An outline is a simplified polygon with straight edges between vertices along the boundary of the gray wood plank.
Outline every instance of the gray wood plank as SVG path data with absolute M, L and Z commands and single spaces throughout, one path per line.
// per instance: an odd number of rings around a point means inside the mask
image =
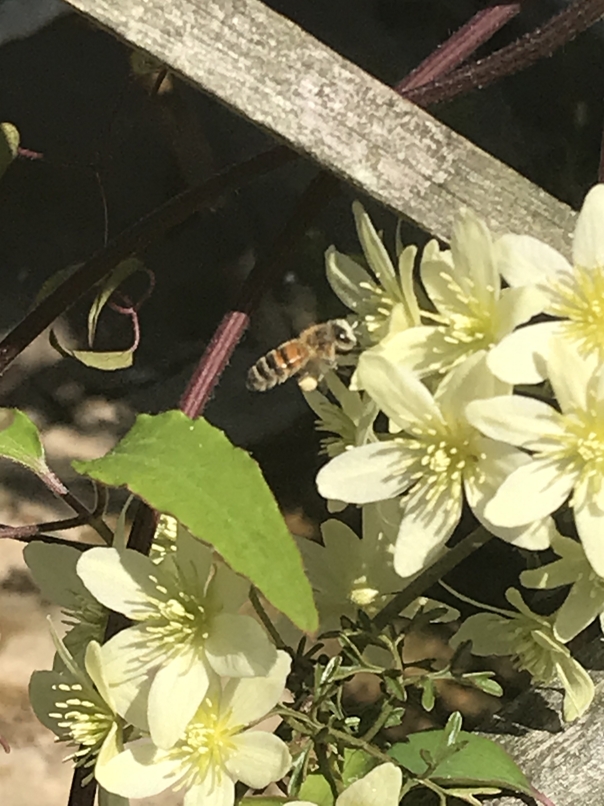
M 396 93 L 257 0 L 70 0 L 71 4 L 134 45 L 153 54 L 179 74 L 340 177 L 445 241 L 449 239 L 453 219 L 460 205 L 477 211 L 498 234 L 507 231 L 533 234 L 568 255 L 575 216 L 572 210 Z

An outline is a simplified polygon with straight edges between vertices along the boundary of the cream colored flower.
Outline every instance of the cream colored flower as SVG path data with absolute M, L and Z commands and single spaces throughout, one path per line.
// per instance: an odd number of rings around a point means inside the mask
M 317 475 L 318 490 L 324 497 L 359 504 L 365 504 L 402 496 L 402 516 L 394 553 L 394 568 L 401 577 L 410 577 L 435 559 L 459 522 L 464 496 L 481 522 L 493 533 L 515 544 L 536 549 L 548 547 L 552 524 L 545 521 L 525 529 L 497 528 L 485 513 L 485 506 L 503 480 L 513 469 L 530 460 L 522 452 L 485 438 L 465 418 L 465 409 L 470 399 L 491 397 L 496 388 L 507 390 L 486 369 L 484 355 L 475 355 L 454 370 L 441 384 L 434 397 L 415 375 L 399 365 L 395 365 L 379 354 L 368 351 L 361 356 L 358 373 L 364 386 L 383 412 L 393 421 L 398 433 L 390 439 L 351 449 L 331 460 Z
M 561 412 L 541 401 L 516 395 L 471 402 L 466 411 L 469 420 L 487 436 L 533 452 L 533 459 L 512 472 L 485 507 L 485 516 L 500 526 L 515 527 L 529 524 L 554 512 L 570 497 L 577 530 L 589 561 L 598 575 L 604 577 L 604 367 L 596 365 L 593 353 L 588 359 L 582 358 L 567 340 L 556 338 L 550 343 L 547 372 Z
M 517 590 L 509 589 L 505 595 L 518 612 L 482 613 L 468 617 L 450 643 L 455 647 L 468 640 L 472 640 L 472 651 L 478 655 L 509 655 L 515 657 L 518 668 L 527 670 L 538 684 L 549 685 L 557 679 L 565 689 L 563 712 L 565 721 L 572 721 L 584 714 L 594 697 L 594 685 L 586 671 L 571 655 L 567 647 L 555 637 L 552 623 L 553 618 L 536 615 L 525 604 Z
M 533 286 L 541 296 L 543 301 L 542 310 L 556 319 L 526 326 L 509 335 L 489 356 L 489 366 L 497 376 L 511 383 L 538 383 L 545 379 L 550 340 L 555 335 L 567 341 L 583 356 L 592 356 L 601 365 L 604 361 L 604 184 L 598 184 L 587 193 L 574 233 L 572 265 L 551 247 L 530 236 L 506 235 L 500 241 L 500 269 L 507 282 L 517 290 L 523 287 Z
M 413 285 L 413 269 L 417 248 L 413 246 L 398 249 L 398 275 L 382 241 L 361 204 L 354 202 L 353 209 L 358 236 L 368 265 L 374 276 L 356 261 L 332 247 L 326 251 L 326 266 L 327 278 L 333 290 L 346 306 L 353 310 L 358 316 L 358 332 L 365 347 L 375 344 L 388 336 L 420 323 L 419 310 Z
M 233 806 L 235 799 L 235 782 L 241 781 L 253 789 L 263 789 L 270 783 L 281 779 L 291 766 L 291 758 L 285 743 L 273 734 L 260 730 L 248 729 L 249 725 L 258 722 L 273 708 L 282 696 L 291 661 L 286 653 L 278 652 L 277 659 L 266 676 L 243 679 L 232 679 L 222 686 L 214 680 L 192 718 L 172 748 L 168 750 L 159 749 L 148 738 L 129 745 L 122 752 L 97 771 L 98 780 L 105 789 L 128 798 L 141 798 L 158 794 L 169 788 L 184 790 L 184 806 Z
M 135 622 L 133 626 L 121 631 L 103 646 L 104 657 L 116 681 L 112 693 L 120 713 L 129 713 L 131 691 L 126 684 L 132 675 L 149 674 L 152 680 L 148 701 L 148 716 L 151 735 L 157 746 L 168 748 L 177 740 L 203 700 L 214 674 L 232 677 L 249 677 L 266 674 L 274 662 L 277 653 L 263 629 L 254 619 L 237 613 L 249 590 L 249 583 L 216 560 L 211 550 L 184 531 L 179 535 L 176 553 L 168 556 L 157 566 L 150 558 L 128 549 L 94 548 L 85 552 L 77 566 L 78 575 L 96 598 L 110 608 L 127 616 Z
M 432 320 L 434 324 L 412 327 L 392 336 L 376 348 L 390 360 L 408 367 L 423 377 L 436 373 L 443 374 L 477 353 L 489 351 L 520 324 L 526 322 L 542 309 L 542 296 L 531 287 L 502 288 L 499 270 L 499 241 L 494 241 L 485 223 L 469 211 L 462 212 L 454 225 L 450 250 L 441 251 L 436 241 L 430 242 L 424 249 L 421 264 L 421 280 L 437 312 L 421 311 L 422 318 Z

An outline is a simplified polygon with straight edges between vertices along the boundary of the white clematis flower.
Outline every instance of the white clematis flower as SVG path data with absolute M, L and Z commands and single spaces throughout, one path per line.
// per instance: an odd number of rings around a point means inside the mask
M 527 321 L 541 310 L 543 302 L 540 294 L 530 287 L 508 288 L 502 290 L 498 264 L 499 241 L 494 242 L 485 223 L 468 210 L 461 213 L 454 226 L 450 250 L 441 251 L 436 241 L 431 241 L 424 249 L 420 268 L 422 282 L 437 313 L 422 312 L 422 317 L 431 319 L 436 324 L 410 328 L 401 332 L 379 345 L 378 350 L 395 363 L 400 363 L 416 372 L 422 377 L 437 373 L 443 374 L 477 353 L 490 350 L 519 325 Z
M 367 352 L 361 356 L 358 369 L 363 385 L 400 432 L 393 439 L 350 449 L 327 464 L 317 475 L 318 489 L 322 496 L 359 504 L 364 504 L 405 495 L 402 500 L 403 512 L 395 548 L 394 568 L 401 577 L 412 576 L 433 561 L 453 532 L 461 516 L 464 493 L 476 516 L 494 534 L 522 547 L 540 549 L 548 547 L 552 525 L 545 521 L 525 529 L 498 528 L 485 515 L 485 505 L 503 479 L 515 468 L 529 460 L 522 452 L 483 437 L 465 418 L 465 408 L 470 400 L 492 396 L 495 389 L 508 390 L 486 370 L 484 355 L 473 356 L 452 372 L 441 384 L 433 397 L 417 377 L 404 368 L 375 353 Z
M 485 509 L 486 516 L 499 525 L 510 527 L 528 524 L 555 512 L 572 493 L 571 503 L 578 533 L 589 561 L 598 575 L 604 576 L 604 367 L 594 367 L 594 356 L 584 360 L 565 339 L 552 339 L 546 369 L 562 413 L 542 401 L 516 396 L 472 402 L 467 409 L 468 417 L 484 434 L 534 452 L 533 459 L 513 472 L 503 483 Z
M 122 748 L 121 722 L 117 715 L 99 645 L 96 641 L 91 641 L 86 651 L 82 670 L 63 647 L 58 647 L 65 665 L 62 671 L 37 671 L 32 674 L 29 690 L 30 700 L 37 717 L 43 724 L 55 733 L 59 740 L 73 745 L 77 748 L 69 758 L 73 759 L 76 766 L 83 767 L 90 772 L 84 780 L 91 780 L 100 768 L 119 753 Z
M 338 797 L 335 802 L 335 806 L 398 806 L 400 799 L 400 792 L 402 784 L 402 770 L 392 763 L 385 763 L 376 767 L 364 776 L 347 787 Z M 292 801 L 286 806 L 317 806 L 309 801 Z
M 160 565 L 154 564 L 149 558 L 129 549 L 94 548 L 84 553 L 77 565 L 78 575 L 96 598 L 108 607 L 129 617 L 135 624 L 114 636 L 103 647 L 104 658 L 110 667 L 112 679 L 123 680 L 125 685 L 117 684 L 112 691 L 120 712 L 128 717 L 130 707 L 138 707 L 131 699 L 131 689 L 125 684 L 133 676 L 148 672 L 153 675 L 148 701 L 148 719 L 152 739 L 159 747 L 170 748 L 178 738 L 204 698 L 213 674 L 235 677 L 249 677 L 266 674 L 275 661 L 276 651 L 260 625 L 252 617 L 236 614 L 249 591 L 249 583 L 216 560 L 211 550 L 183 531 L 178 538 L 176 554 L 166 557 Z
M 506 235 L 500 241 L 500 270 L 507 281 L 516 290 L 531 285 L 539 292 L 543 300 L 543 311 L 557 319 L 526 326 L 508 336 L 489 356 L 489 366 L 497 376 L 511 383 L 539 383 L 545 379 L 550 340 L 554 335 L 570 342 L 583 356 L 593 355 L 600 364 L 604 359 L 604 184 L 598 184 L 588 192 L 579 215 L 573 241 L 573 266 L 555 250 L 532 236 Z
M 258 722 L 273 708 L 282 696 L 291 661 L 286 653 L 280 651 L 267 676 L 227 681 L 223 688 L 214 680 L 194 715 L 173 747 L 168 750 L 159 749 L 148 739 L 129 745 L 97 773 L 99 782 L 106 790 L 131 798 L 141 798 L 158 794 L 169 788 L 185 789 L 184 806 L 232 806 L 235 799 L 235 782 L 241 781 L 253 789 L 263 789 L 270 783 L 281 779 L 291 766 L 291 758 L 285 743 L 273 734 L 260 730 L 246 729 L 249 724 Z
M 398 275 L 393 266 L 387 251 L 367 214 L 360 203 L 354 202 L 353 209 L 358 236 L 367 262 L 375 277 L 349 256 L 338 252 L 332 247 L 326 251 L 326 268 L 327 278 L 333 290 L 346 306 L 353 310 L 359 318 L 358 329 L 361 340 L 368 345 L 375 344 L 392 334 L 419 324 L 420 320 L 419 310 L 415 294 L 412 275 L 417 248 L 413 246 L 398 249 Z
M 518 612 L 501 611 L 477 614 L 468 618 L 449 642 L 455 648 L 467 640 L 472 640 L 472 653 L 479 655 L 509 655 L 515 657 L 517 668 L 527 670 L 538 684 L 549 685 L 558 679 L 565 690 L 563 712 L 565 721 L 571 721 L 583 715 L 593 700 L 595 689 L 589 674 L 571 655 L 569 650 L 554 634 L 551 617 L 538 616 L 527 607 L 518 591 L 509 588 L 505 596 Z
M 580 543 L 557 533 L 552 540 L 552 548 L 559 555 L 559 559 L 540 567 L 522 572 L 520 578 L 522 585 L 529 588 L 547 589 L 570 585 L 571 588 L 564 602 L 555 614 L 554 631 L 557 638 L 564 642 L 568 642 L 599 617 L 601 627 L 604 632 L 604 578 L 598 576 L 593 570 Z

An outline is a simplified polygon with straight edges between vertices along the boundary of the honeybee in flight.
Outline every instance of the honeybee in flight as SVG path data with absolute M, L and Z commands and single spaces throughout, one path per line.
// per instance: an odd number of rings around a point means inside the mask
M 328 370 L 337 367 L 338 355 L 348 353 L 356 347 L 357 340 L 350 324 L 344 319 L 333 319 L 324 323 L 313 325 L 304 330 L 298 337 L 285 342 L 263 356 L 249 369 L 247 377 L 247 388 L 256 391 L 265 391 L 297 375 L 298 384 L 303 391 L 313 391 Z

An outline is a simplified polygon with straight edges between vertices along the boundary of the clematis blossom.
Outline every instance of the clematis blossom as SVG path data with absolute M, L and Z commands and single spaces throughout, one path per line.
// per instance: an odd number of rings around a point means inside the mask
M 282 696 L 291 661 L 286 653 L 279 651 L 275 662 L 266 676 L 243 679 L 230 679 L 223 687 L 215 678 L 192 718 L 170 750 L 157 748 L 149 738 L 127 745 L 123 751 L 97 770 L 98 782 L 108 791 L 130 798 L 140 798 L 158 794 L 169 788 L 185 790 L 184 806 L 233 806 L 235 799 L 235 782 L 241 781 L 253 789 L 262 789 L 283 777 L 291 766 L 291 757 L 285 743 L 272 733 L 247 728 L 250 724 L 258 722 L 273 708 Z
M 541 549 L 549 546 L 552 524 L 546 520 L 521 529 L 512 529 L 495 526 L 485 513 L 486 504 L 504 478 L 516 467 L 530 461 L 525 454 L 500 442 L 484 438 L 465 418 L 465 408 L 471 399 L 493 396 L 495 388 L 503 392 L 510 389 L 497 380 L 485 367 L 484 353 L 473 356 L 452 372 L 441 384 L 433 397 L 416 376 L 406 369 L 387 360 L 384 356 L 368 351 L 361 356 L 357 371 L 366 390 L 392 422 L 398 433 L 390 439 L 351 449 L 331 460 L 317 475 L 318 491 L 325 497 L 363 505 L 401 496 L 402 517 L 394 551 L 394 568 L 401 577 L 412 576 L 431 562 L 443 548 L 460 519 L 464 496 L 480 521 L 496 535 L 524 548 Z
M 467 415 L 470 421 L 486 435 L 533 452 L 533 458 L 509 475 L 486 506 L 485 515 L 499 526 L 514 527 L 529 524 L 554 512 L 572 495 L 570 500 L 578 533 L 589 561 L 597 574 L 604 578 L 604 367 L 597 365 L 593 355 L 583 358 L 565 339 L 557 338 L 550 343 L 547 372 L 561 412 L 542 401 L 525 397 L 510 396 L 472 402 L 467 406 Z
M 133 676 L 148 674 L 152 679 L 148 700 L 148 717 L 151 736 L 159 747 L 170 748 L 192 718 L 207 692 L 214 674 L 237 678 L 266 674 L 275 662 L 276 651 L 263 629 L 253 618 L 236 613 L 249 591 L 249 583 L 216 560 L 211 550 L 184 531 L 178 538 L 176 551 L 157 565 L 149 558 L 129 549 L 93 548 L 84 553 L 77 565 L 77 573 L 87 588 L 101 603 L 133 620 L 134 625 L 118 633 L 103 646 L 104 658 L 116 682 L 112 692 L 120 713 L 129 716 L 129 709 L 138 707 L 140 696 L 134 701 L 128 681 Z
M 380 352 L 393 362 L 402 364 L 423 377 L 437 373 L 442 375 L 475 354 L 490 350 L 522 323 L 527 321 L 543 308 L 542 296 L 533 287 L 503 288 L 499 271 L 499 241 L 494 241 L 487 225 L 470 211 L 463 211 L 454 224 L 450 250 L 441 250 L 435 240 L 428 243 L 423 252 L 420 270 L 422 282 L 436 312 L 421 311 L 422 319 L 430 319 L 432 323 L 406 329 L 392 336 L 373 349 Z
M 398 806 L 400 798 L 400 792 L 402 784 L 402 770 L 392 763 L 385 763 L 376 767 L 364 776 L 351 784 L 339 795 L 335 802 L 335 806 Z M 291 801 L 287 806 L 317 806 L 309 801 Z
M 572 247 L 572 264 L 555 250 L 532 236 L 506 234 L 500 241 L 499 269 L 506 280 L 515 290 L 532 286 L 542 297 L 542 311 L 555 319 L 522 327 L 502 340 L 489 357 L 489 366 L 497 376 L 510 383 L 539 383 L 546 378 L 550 341 L 553 336 L 564 339 L 585 357 L 591 356 L 600 363 L 604 361 L 604 227 L 604 183 L 592 188 L 587 195 L 577 221 Z

